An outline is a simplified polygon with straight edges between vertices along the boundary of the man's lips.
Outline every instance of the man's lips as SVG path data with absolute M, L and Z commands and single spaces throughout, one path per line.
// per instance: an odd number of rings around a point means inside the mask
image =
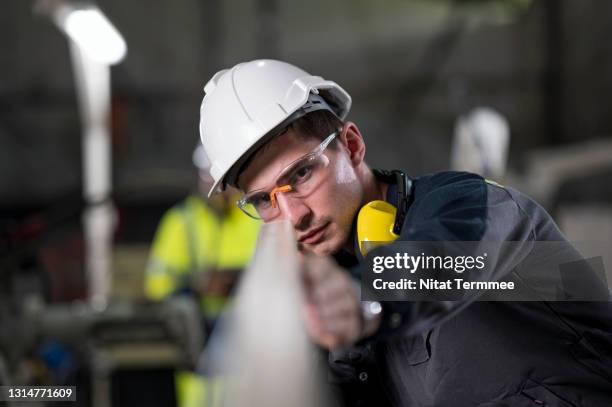
M 317 243 L 321 240 L 328 225 L 326 222 L 324 225 L 314 228 L 299 237 L 298 242 L 308 244 L 313 244 Z

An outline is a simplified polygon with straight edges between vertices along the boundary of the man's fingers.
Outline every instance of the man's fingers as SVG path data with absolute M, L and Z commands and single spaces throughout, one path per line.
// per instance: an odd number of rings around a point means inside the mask
M 328 304 L 321 306 L 319 311 L 321 319 L 334 318 L 338 316 L 343 317 L 348 317 L 358 312 L 358 305 L 353 299 L 348 296 L 344 296 Z
M 319 303 L 324 303 L 335 299 L 346 292 L 347 287 L 349 284 L 345 276 L 339 273 L 335 273 L 333 276 L 331 276 L 322 282 L 318 284 L 311 286 L 311 295 L 314 300 Z
M 307 285 L 308 295 L 316 301 L 321 303 L 329 300 L 333 297 L 336 297 L 345 292 L 352 290 L 352 285 L 350 279 L 344 270 L 343 270 L 334 262 L 329 259 L 311 256 L 307 261 L 305 265 L 305 278 Z
M 353 343 L 358 337 L 360 332 L 359 331 L 357 322 L 346 318 L 339 318 L 325 322 L 325 332 L 328 337 L 333 337 L 337 346 Z
M 315 342 L 324 347 L 330 349 L 337 346 L 338 339 L 336 335 L 328 331 L 324 326 L 319 314 L 318 310 L 314 304 L 307 302 L 304 311 L 305 315 L 306 331 Z
M 347 345 L 356 341 L 359 337 L 363 323 L 358 299 L 352 282 L 347 273 L 330 258 L 318 257 L 306 254 L 303 259 L 304 278 L 306 289 L 306 301 L 309 312 L 309 318 L 306 318 L 307 329 L 310 335 L 317 343 L 330 349 L 335 347 Z
M 304 277 L 307 283 L 315 286 L 323 282 L 333 274 L 332 270 L 335 271 L 340 267 L 331 260 L 326 257 L 321 257 L 308 254 L 304 256 Z

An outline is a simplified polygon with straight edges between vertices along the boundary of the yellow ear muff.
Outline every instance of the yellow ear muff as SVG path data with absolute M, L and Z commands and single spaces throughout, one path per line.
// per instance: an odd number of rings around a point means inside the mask
M 365 256 L 367 252 L 377 246 L 387 242 L 394 241 L 399 236 L 393 233 L 393 228 L 397 211 L 396 207 L 387 202 L 380 200 L 376 200 L 368 203 L 361 208 L 358 214 L 357 225 L 357 233 L 359 244 L 360 252 Z

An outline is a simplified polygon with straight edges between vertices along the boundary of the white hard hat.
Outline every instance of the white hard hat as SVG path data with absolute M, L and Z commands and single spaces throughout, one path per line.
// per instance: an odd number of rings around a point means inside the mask
M 460 116 L 456 124 L 451 151 L 451 169 L 474 172 L 484 176 L 500 180 L 505 176 L 510 138 L 510 127 L 508 121 L 501 113 L 490 107 L 479 107 L 474 109 L 467 114 Z
M 330 111 L 341 119 L 345 118 L 351 106 L 351 97 L 347 92 L 334 82 L 326 80 L 319 76 L 313 76 L 299 68 L 284 62 L 273 60 L 256 60 L 236 65 L 232 68 L 217 72 L 204 87 L 205 95 L 202 102 L 200 113 L 200 132 L 201 140 L 211 164 L 210 172 L 215 181 L 208 196 L 227 183 L 234 184 L 240 168 L 249 156 L 253 152 L 267 140 L 266 135 L 273 134 L 294 120 L 311 111 L 325 109 Z

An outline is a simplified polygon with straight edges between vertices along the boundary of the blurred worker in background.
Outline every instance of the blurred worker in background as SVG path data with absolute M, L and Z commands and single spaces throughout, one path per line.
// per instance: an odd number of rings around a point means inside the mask
M 239 273 L 248 263 L 253 253 L 260 223 L 248 217 L 234 204 L 239 197 L 235 189 L 229 189 L 208 199 L 205 195 L 214 182 L 209 172 L 210 164 L 202 146 L 198 145 L 193 154 L 193 163 L 197 167 L 199 176 L 199 193 L 191 195 L 167 211 L 161 220 L 153 241 L 145 284 L 146 295 L 152 299 L 159 300 L 169 295 L 187 293 L 196 294 L 200 300 L 203 313 L 209 325 L 218 316 Z
M 479 175 L 463 172 L 443 172 L 416 178 L 407 177 L 402 171 L 374 171 L 364 162 L 365 144 L 357 124 L 346 120 L 352 98 L 337 84 L 280 61 L 260 60 L 240 64 L 219 72 L 206 84 L 200 123 L 201 140 L 211 161 L 212 193 L 234 185 L 244 193 L 238 204 L 249 216 L 268 222 L 286 219 L 293 225 L 301 251 L 318 255 L 304 255 L 306 298 L 306 330 L 315 342 L 330 350 L 329 361 L 334 380 L 339 384 L 346 405 L 450 406 L 555 405 L 612 406 L 612 308 L 609 302 L 476 302 L 480 291 L 463 293 L 462 301 L 388 301 L 360 303 L 355 276 L 366 275 L 372 256 L 391 256 L 400 250 L 397 241 L 412 242 L 459 241 L 514 242 L 516 251 L 504 254 L 505 264 L 496 263 L 478 275 L 466 273 L 462 277 L 497 281 L 512 274 L 516 264 L 531 255 L 534 241 L 567 241 L 545 210 L 520 192 L 485 180 Z M 387 244 L 364 250 L 362 233 L 370 228 Z M 376 222 L 366 222 L 362 231 L 362 215 L 374 212 Z
M 209 173 L 210 163 L 201 144 L 199 142 L 193 154 L 193 162 L 198 171 L 198 193 L 190 195 L 165 213 L 160 222 L 153 242 L 145 280 L 145 293 L 151 300 L 160 300 L 171 295 L 193 295 L 200 302 L 205 328 L 205 335 L 210 334 L 216 320 L 228 300 L 232 289 L 240 273 L 252 257 L 259 228 L 259 222 L 245 215 L 234 203 L 239 197 L 236 189 L 229 189 L 209 199 L 206 194 L 213 184 L 213 180 Z M 182 372 L 177 377 L 177 389 L 180 406 L 211 406 L 203 401 L 211 399 L 207 382 L 190 373 Z

